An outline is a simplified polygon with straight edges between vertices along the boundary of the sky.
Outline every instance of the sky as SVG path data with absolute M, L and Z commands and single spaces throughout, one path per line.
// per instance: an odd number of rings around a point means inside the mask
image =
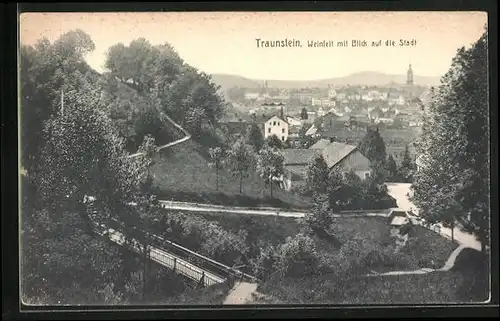
M 404 74 L 411 63 L 415 75 L 440 77 L 447 71 L 458 48 L 471 45 L 480 37 L 487 22 L 487 14 L 483 12 L 205 12 L 132 12 L 128 13 L 23 13 L 20 17 L 19 35 L 21 44 L 33 44 L 43 37 L 53 41 L 66 32 L 78 28 L 89 34 L 96 46 L 96 50 L 87 56 L 87 62 L 97 71 L 102 72 L 106 53 L 109 47 L 120 42 L 127 45 L 133 40 L 144 36 L 153 45 L 169 42 L 187 63 L 207 73 L 220 73 L 238 75 L 252 79 L 287 80 L 312 80 L 346 76 L 360 71 L 376 71 L 391 74 Z M 258 48 L 256 38 L 263 40 L 295 39 L 301 41 L 302 47 L 274 48 Z M 335 44 L 339 41 L 348 40 L 349 47 L 318 48 L 308 47 L 307 41 L 333 40 Z M 371 47 L 371 41 L 392 40 L 397 44 L 393 47 Z M 400 39 L 416 40 L 416 45 L 407 47 L 398 46 Z M 352 47 L 352 40 L 367 40 L 368 47 Z

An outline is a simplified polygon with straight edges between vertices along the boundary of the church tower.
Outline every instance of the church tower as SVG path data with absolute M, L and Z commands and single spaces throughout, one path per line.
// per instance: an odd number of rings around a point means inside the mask
M 413 75 L 413 71 L 410 63 L 407 73 L 407 79 L 406 81 L 407 85 L 412 85 L 414 84 Z

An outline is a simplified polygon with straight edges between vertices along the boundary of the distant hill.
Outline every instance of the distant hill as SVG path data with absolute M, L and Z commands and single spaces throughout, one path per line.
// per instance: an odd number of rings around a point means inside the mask
M 325 88 L 329 85 L 337 86 L 352 85 L 381 86 L 393 83 L 398 84 L 404 84 L 406 81 L 406 75 L 392 75 L 378 72 L 368 71 L 356 73 L 343 77 L 315 80 L 296 81 L 280 80 L 267 80 L 269 87 L 280 88 L 299 88 L 314 87 Z M 250 88 L 258 88 L 264 84 L 266 80 L 258 80 L 250 79 L 240 76 L 224 74 L 212 74 L 212 78 L 215 83 L 220 86 L 223 91 L 235 86 Z M 414 75 L 414 84 L 426 86 L 439 84 L 441 77 L 431 77 Z
M 220 86 L 223 91 L 224 91 L 232 87 L 258 88 L 259 88 L 259 82 L 241 76 L 225 74 L 212 74 L 212 81 L 216 84 Z

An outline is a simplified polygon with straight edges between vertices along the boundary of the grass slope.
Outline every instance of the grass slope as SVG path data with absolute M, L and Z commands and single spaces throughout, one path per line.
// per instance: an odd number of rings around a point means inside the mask
M 262 301 L 262 303 L 285 304 L 422 304 L 483 302 L 488 299 L 488 289 L 484 275 L 477 274 L 472 278 L 470 273 L 454 271 L 448 272 L 437 272 L 421 275 L 408 275 L 372 278 L 365 278 L 359 277 L 343 282 L 334 276 L 313 277 L 297 279 L 274 279 L 260 285 L 258 291 L 272 298 L 272 301 Z
M 300 230 L 298 219 L 285 217 L 254 215 L 246 215 L 214 212 L 204 213 L 191 212 L 190 215 L 198 215 L 208 220 L 217 222 L 223 229 L 236 233 L 242 228 L 248 232 L 247 242 L 250 247 L 260 247 L 266 244 L 279 245 L 284 243 L 287 237 L 296 235 Z M 458 244 L 440 236 L 420 226 L 415 226 L 410 233 L 410 239 L 406 247 L 402 249 L 398 259 L 385 262 L 385 265 L 379 265 L 371 267 L 379 272 L 395 270 L 409 270 L 421 268 L 441 268 Z M 385 218 L 375 217 L 347 217 L 335 219 L 328 232 L 336 237 L 345 246 L 358 239 L 362 239 L 367 244 L 375 244 L 383 248 L 395 242 L 390 237 L 390 227 Z M 327 255 L 335 254 L 336 249 L 333 243 L 322 238 L 314 237 L 318 252 Z
M 210 166 L 204 148 L 198 144 L 190 140 L 162 151 L 156 160 L 153 172 L 155 176 L 154 184 L 160 197 L 182 201 L 193 201 L 224 205 L 247 206 L 274 206 L 288 208 L 308 208 L 309 200 L 274 187 L 273 197 L 270 196 L 269 187 L 265 186 L 264 182 L 254 171 L 250 173 L 250 177 L 243 179 L 243 194 L 239 193 L 239 179 L 234 177 L 226 170 L 222 170 L 219 176 L 219 190 L 216 189 L 216 170 Z
M 451 254 L 459 245 L 421 226 L 414 226 L 409 235 L 409 243 L 401 251 L 407 259 L 398 266 L 390 266 L 389 269 L 401 269 L 436 268 L 441 268 Z M 390 236 L 390 226 L 385 218 L 379 217 L 346 217 L 342 218 L 336 218 L 330 228 L 330 232 L 338 237 L 342 243 L 361 237 L 365 239 L 368 243 L 380 245 L 384 247 L 394 242 Z M 376 271 L 388 270 L 387 268 L 379 267 L 381 270 Z

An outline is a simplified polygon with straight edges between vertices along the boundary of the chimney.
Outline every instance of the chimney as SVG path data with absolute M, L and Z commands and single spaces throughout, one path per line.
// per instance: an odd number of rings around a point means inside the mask
M 284 109 L 282 104 L 281 107 L 281 111 L 280 116 L 281 114 L 281 119 L 285 120 L 284 115 Z

